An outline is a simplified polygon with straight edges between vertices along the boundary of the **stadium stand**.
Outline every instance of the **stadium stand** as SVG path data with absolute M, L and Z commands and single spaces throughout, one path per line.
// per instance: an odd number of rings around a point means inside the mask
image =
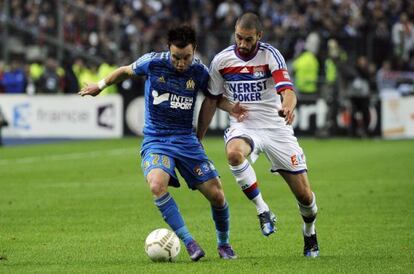
M 75 93 L 83 82 L 96 80 L 103 73 L 118 65 L 131 63 L 144 52 L 166 50 L 165 36 L 166 26 L 184 22 L 190 23 L 197 29 L 199 37 L 198 55 L 207 65 L 218 51 L 231 43 L 234 23 L 240 13 L 247 10 L 257 12 L 264 22 L 265 34 L 264 40 L 278 48 L 287 60 L 289 67 L 306 49 L 308 34 L 318 35 L 317 68 L 317 96 L 329 97 L 339 108 L 346 103 L 351 83 L 358 74 L 355 68 L 356 60 L 363 58 L 367 60 L 368 75 L 367 79 L 371 98 L 378 95 L 378 75 L 384 74 L 384 66 L 390 71 L 414 71 L 414 2 L 409 0 L 311 0 L 307 1 L 295 0 L 227 0 L 223 1 L 191 0 L 63 0 L 57 1 L 35 0 L 2 0 L 0 4 L 1 9 L 0 22 L 1 37 L 0 42 L 0 92 L 41 93 Z M 109 93 L 121 92 L 131 84 L 114 87 Z M 24 81 L 15 84 L 16 78 Z M 414 93 L 412 89 L 408 88 L 408 93 Z

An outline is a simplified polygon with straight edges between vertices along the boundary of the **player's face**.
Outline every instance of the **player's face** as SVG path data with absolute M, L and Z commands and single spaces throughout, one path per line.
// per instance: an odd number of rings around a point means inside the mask
M 238 49 L 241 54 L 247 55 L 251 53 L 255 50 L 256 45 L 262 36 L 262 32 L 259 32 L 255 29 L 249 29 L 243 28 L 239 26 L 236 26 L 235 33 L 235 41 Z
M 180 72 L 184 72 L 191 64 L 193 60 L 194 56 L 194 45 L 190 44 L 183 48 L 180 48 L 172 44 L 171 46 L 170 44 L 170 51 L 171 59 L 172 63 L 176 70 Z

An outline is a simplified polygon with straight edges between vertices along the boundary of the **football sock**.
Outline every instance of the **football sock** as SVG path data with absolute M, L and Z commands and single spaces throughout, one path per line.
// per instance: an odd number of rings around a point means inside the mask
M 225 205 L 221 208 L 211 207 L 212 212 L 212 216 L 215 223 L 216 232 L 217 236 L 217 241 L 219 246 L 221 245 L 228 244 L 229 242 L 229 208 L 227 203 L 225 203 Z
M 303 228 L 303 232 L 305 236 L 310 236 L 315 233 L 315 224 L 317 212 L 318 209 L 316 203 L 316 198 L 314 193 L 312 193 L 313 197 L 312 203 L 309 205 L 304 205 L 299 202 L 298 203 L 299 209 L 301 214 L 304 221 Z
M 184 222 L 184 221 L 172 196 L 167 192 L 166 194 L 156 199 L 155 198 L 155 203 L 161 213 L 164 220 L 171 228 L 175 233 L 184 243 L 186 245 L 193 240 L 193 239 L 189 231 Z
M 269 210 L 268 205 L 264 201 L 261 194 L 257 184 L 257 180 L 255 172 L 253 168 L 246 159 L 243 163 L 237 166 L 230 166 L 231 171 L 235 178 L 237 182 L 243 191 L 246 196 L 255 204 L 258 214 L 262 213 Z

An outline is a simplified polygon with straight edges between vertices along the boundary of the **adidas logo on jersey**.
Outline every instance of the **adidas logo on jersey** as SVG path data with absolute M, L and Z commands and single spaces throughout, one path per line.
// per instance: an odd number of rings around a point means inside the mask
M 240 70 L 240 73 L 249 73 L 251 72 L 247 69 L 249 68 L 244 67 L 244 68 Z
M 165 80 L 163 76 L 162 76 L 158 78 L 158 82 L 161 83 L 165 83 Z

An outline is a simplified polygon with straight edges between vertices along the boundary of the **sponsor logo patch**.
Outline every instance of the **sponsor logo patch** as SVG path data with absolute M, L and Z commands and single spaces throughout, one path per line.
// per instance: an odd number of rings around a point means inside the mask
M 287 71 L 283 71 L 283 76 L 285 79 L 289 79 L 290 81 L 290 77 L 288 72 Z
M 158 105 L 165 101 L 168 101 L 170 96 L 170 94 L 168 93 L 166 93 L 159 95 L 158 91 L 154 90 L 152 92 L 153 99 L 153 103 L 154 105 Z
M 298 155 L 293 155 L 289 158 L 291 158 L 291 162 L 292 166 L 296 167 L 297 166 L 300 164 L 304 164 L 305 163 L 305 159 L 304 154 L 296 154 Z

